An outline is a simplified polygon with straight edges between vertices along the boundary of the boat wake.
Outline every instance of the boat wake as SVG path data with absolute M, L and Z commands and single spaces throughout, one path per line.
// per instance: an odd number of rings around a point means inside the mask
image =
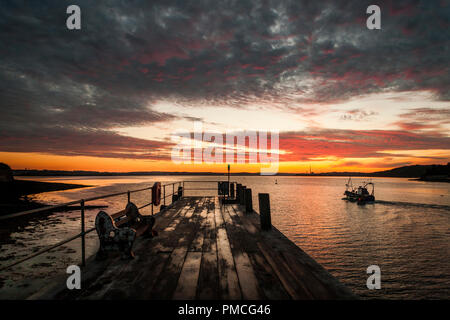
M 392 201 L 375 200 L 375 203 L 387 205 L 394 205 L 411 207 L 428 208 L 436 209 L 449 210 L 450 212 L 450 206 L 448 205 L 429 204 L 417 203 L 404 202 Z

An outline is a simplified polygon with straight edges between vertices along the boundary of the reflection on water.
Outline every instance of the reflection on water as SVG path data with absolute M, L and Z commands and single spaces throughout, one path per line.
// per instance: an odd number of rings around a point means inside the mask
M 363 206 L 341 200 L 347 179 L 343 177 L 277 177 L 277 185 L 274 177 L 232 177 L 237 181 L 253 189 L 254 207 L 258 210 L 257 192 L 270 193 L 273 224 L 335 276 L 362 297 L 399 299 L 442 298 L 448 299 L 450 295 L 450 210 L 449 184 L 414 181 L 390 178 L 374 178 L 376 203 Z M 0 247 L 0 265 L 4 265 L 43 247 L 55 243 L 79 232 L 79 211 L 60 213 L 55 213 L 10 235 L 15 244 L 5 244 Z M 168 182 L 184 180 L 217 180 L 221 177 L 207 177 L 148 176 L 142 177 L 64 177 L 27 178 L 33 180 L 83 184 L 94 187 L 35 195 L 36 200 L 52 204 L 110 193 L 125 191 L 152 185 L 154 181 Z M 79 263 L 79 240 L 55 251 L 26 263 L 3 276 L 5 284 L 13 286 L 13 281 L 25 280 L 63 270 L 70 263 Z M 381 267 L 382 290 L 367 290 L 366 285 L 366 267 L 374 264 Z M 92 202 L 87 204 L 108 205 L 107 212 L 114 212 L 122 209 L 126 202 L 126 195 Z M 132 194 L 132 200 L 139 205 L 149 202 L 149 191 Z M 95 231 L 88 236 L 88 254 L 94 254 L 98 246 Z M 97 210 L 91 210 L 86 212 L 87 228 L 92 227 Z M 151 207 L 143 208 L 143 214 L 150 214 Z M 4 297 L 6 285 L 0 291 L 0 297 Z M 364 179 L 354 178 L 354 186 Z M 185 184 L 189 189 L 194 184 Z M 215 184 L 205 186 L 216 188 Z

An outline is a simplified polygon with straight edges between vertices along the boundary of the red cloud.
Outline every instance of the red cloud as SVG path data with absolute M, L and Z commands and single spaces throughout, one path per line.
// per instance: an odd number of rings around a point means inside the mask
M 416 133 L 398 130 L 320 130 L 309 132 L 288 132 L 280 134 L 280 149 L 288 153 L 281 155 L 281 161 L 296 161 L 319 157 L 335 157 L 342 158 L 355 157 L 359 158 L 372 157 L 381 157 L 386 155 L 382 153 L 385 150 L 409 150 L 446 149 L 450 149 L 450 138 L 437 133 Z

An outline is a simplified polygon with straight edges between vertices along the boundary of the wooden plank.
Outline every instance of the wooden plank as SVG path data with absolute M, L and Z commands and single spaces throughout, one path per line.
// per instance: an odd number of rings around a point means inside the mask
M 185 207 L 177 212 L 172 218 L 172 220 L 168 226 L 164 229 L 164 232 L 170 232 L 174 231 L 176 227 L 180 222 L 185 213 L 188 209 L 188 207 Z
M 262 299 L 258 289 L 258 283 L 255 276 L 253 268 L 247 253 L 243 252 L 234 254 L 234 258 L 240 285 L 242 291 L 243 299 L 248 300 L 255 300 Z
M 181 233 L 176 232 L 177 228 L 182 220 L 179 216 L 182 216 L 185 211 L 189 209 L 187 199 L 183 199 L 176 202 L 176 208 L 168 209 L 172 211 L 166 213 L 163 217 L 156 218 L 157 225 L 154 229 L 159 229 L 158 234 L 155 238 L 151 239 L 151 245 L 154 249 L 155 252 L 166 252 L 171 253 L 182 235 Z
M 192 205 L 190 209 L 186 212 L 185 217 L 189 219 L 190 218 L 193 216 L 195 210 L 198 206 L 201 200 L 197 199 L 196 201 L 195 199 L 194 205 Z
M 177 201 L 177 203 L 172 207 L 167 210 L 165 210 L 162 214 L 158 214 L 155 216 L 156 220 L 155 222 L 154 229 L 159 230 L 163 230 L 171 223 L 174 218 L 182 213 L 182 210 L 187 209 L 186 205 L 187 201 L 188 200 L 182 199 L 184 200 Z
M 178 224 L 180 223 L 181 219 L 179 216 L 178 218 L 177 218 L 173 220 L 172 221 L 163 231 L 166 232 L 173 232 Z
M 188 250 L 195 236 L 196 222 L 195 215 L 188 218 L 184 217 L 180 217 L 181 221 L 177 224 L 175 229 L 170 232 L 166 232 L 167 237 L 164 238 L 163 244 L 167 246 L 173 246 L 174 248 L 168 260 L 163 273 L 158 278 L 152 291 L 152 295 L 153 299 L 171 299 L 178 284 L 178 280 L 182 270 L 182 266 L 184 265 Z M 197 208 L 200 202 L 199 199 L 189 199 L 187 203 L 191 205 L 187 212 L 194 212 Z
M 157 237 L 150 239 L 145 251 L 146 255 L 153 255 L 155 256 L 149 265 L 141 266 L 134 271 L 138 273 L 133 284 L 136 288 L 136 299 L 160 299 L 154 291 L 158 292 L 159 289 L 154 289 L 157 281 L 162 277 L 164 277 L 166 264 L 168 264 L 172 253 L 175 250 L 174 245 L 169 245 L 172 243 L 181 243 L 181 238 L 184 234 L 176 227 L 180 227 L 180 223 L 178 221 L 173 232 L 166 232 L 163 230 Z M 176 203 L 176 212 L 165 219 L 164 224 L 169 225 L 174 217 L 178 217 L 183 216 L 183 213 L 189 209 L 189 199 L 184 199 L 184 198 Z M 170 238 L 170 244 L 166 241 Z
M 258 243 L 262 253 L 282 283 L 285 289 L 294 300 L 312 299 L 312 295 L 296 281 L 296 278 L 290 271 L 283 260 L 279 258 L 278 254 L 272 250 L 262 243 Z
M 291 299 L 290 295 L 287 293 L 280 280 L 270 265 L 264 257 L 261 252 L 253 252 L 248 254 L 253 266 L 254 270 L 260 289 L 263 293 L 263 299 L 274 300 L 286 300 Z
M 255 241 L 249 235 L 238 219 L 233 220 L 229 213 L 230 208 L 228 206 L 224 206 L 223 215 L 224 221 L 226 221 L 226 229 L 229 236 L 231 247 L 242 293 L 243 299 L 250 300 L 256 300 L 262 298 L 258 288 L 258 283 L 250 260 L 247 253 L 247 249 L 252 247 L 250 243 Z
M 218 198 L 216 198 L 215 201 L 215 207 L 214 211 L 215 217 L 215 224 L 217 229 L 220 228 L 222 228 L 224 223 Z
M 202 258 L 199 276 L 199 280 L 197 290 L 197 299 L 204 300 L 215 300 L 220 298 L 219 293 L 219 280 L 218 263 L 216 239 L 215 220 L 215 203 L 214 199 L 209 199 L 208 204 L 208 212 L 204 227 L 205 228 L 202 254 Z
M 195 233 L 195 237 L 190 246 L 189 251 L 193 251 L 202 252 L 203 245 L 204 239 L 204 231 L 205 233 L 204 227 L 206 223 L 206 219 L 204 219 L 200 216 L 197 216 L 197 225 L 192 227 Z
M 290 297 L 277 275 L 260 251 L 247 252 L 253 268 L 254 274 L 257 279 L 259 289 L 263 292 L 264 298 L 269 299 L 279 299 L 283 300 L 291 298 Z M 252 241 L 256 241 L 259 237 L 260 233 L 253 223 L 247 219 L 248 215 L 243 213 L 242 208 L 235 204 L 233 205 L 227 205 L 228 209 L 228 213 L 230 216 L 232 221 L 240 221 L 241 226 L 245 228 L 249 234 Z M 241 279 L 240 274 L 238 279 Z
M 163 232 L 162 237 L 158 237 L 161 244 L 166 247 L 175 249 L 180 246 L 187 246 L 188 250 L 197 233 L 199 224 L 198 216 L 196 215 L 189 219 L 185 218 L 181 218 L 175 229 L 168 232 Z
M 166 265 L 163 271 L 159 276 L 155 284 L 151 293 L 150 299 L 155 299 L 168 300 L 172 298 L 177 285 L 179 276 L 181 272 L 182 267 L 186 257 L 187 251 L 187 247 L 183 246 L 182 247 L 176 248 L 170 255 Z
M 240 217 L 234 213 L 232 209 L 226 204 L 223 211 L 224 220 L 226 220 L 226 225 L 227 232 L 230 237 L 231 247 L 244 252 L 254 252 L 259 250 L 256 244 L 259 238 L 257 236 L 251 235 L 245 227 Z
M 200 214 L 200 216 L 204 219 L 206 219 L 208 213 L 208 209 L 207 206 L 208 202 L 204 203 L 203 204 L 203 208 Z
M 92 299 L 94 300 L 101 299 L 105 292 L 109 289 L 113 282 L 115 276 L 120 270 L 123 266 L 121 262 L 120 258 L 116 257 L 116 259 L 111 259 L 111 265 L 110 263 L 103 273 L 90 284 L 85 289 L 81 290 L 80 294 L 79 299 Z
M 241 220 L 243 225 L 251 235 L 256 235 L 259 233 L 258 229 L 254 226 L 252 222 L 248 220 L 248 214 L 244 214 L 243 210 L 236 205 L 231 205 L 232 210 L 229 211 L 231 216 L 235 215 L 239 216 L 239 217 Z
M 280 252 L 280 253 L 287 263 L 293 272 L 299 279 L 304 287 L 306 287 L 309 292 L 311 292 L 312 296 L 317 299 L 337 299 L 336 295 L 327 288 L 314 274 L 310 272 L 308 268 L 288 252 Z
M 206 252 L 211 251 L 216 249 L 216 243 L 215 245 L 216 238 L 215 212 L 215 207 L 214 200 L 213 200 L 209 202 L 208 213 L 204 226 L 204 239 L 203 252 Z M 209 241 L 209 240 L 213 240 L 214 241 Z M 212 248 L 213 243 L 214 245 Z
M 219 278 L 218 263 L 217 248 L 215 240 L 211 239 L 205 239 L 205 244 L 208 243 L 207 245 L 210 250 L 202 252 L 202 257 L 197 294 L 198 299 L 207 300 L 212 300 L 219 299 Z
M 153 288 L 158 278 L 164 274 L 164 268 L 170 256 L 170 253 L 162 252 L 156 254 L 151 264 L 147 265 L 135 278 L 131 285 L 135 288 L 135 293 L 129 297 L 132 299 L 137 299 L 142 300 L 152 299 L 154 296 L 153 292 Z
M 217 228 L 217 239 L 218 261 L 219 280 L 220 290 L 220 295 L 221 299 L 228 300 L 237 300 L 242 298 L 239 283 L 230 246 L 225 228 Z
M 184 263 L 182 269 L 175 292 L 174 291 L 173 299 L 178 300 L 193 300 L 196 296 L 197 286 L 202 256 L 202 252 L 188 252 Z
M 130 296 L 130 295 L 135 289 L 129 286 L 133 281 L 136 276 L 136 273 L 132 271 L 137 269 L 134 268 L 139 261 L 139 258 L 136 258 L 131 261 L 127 263 L 125 267 L 118 273 L 114 275 L 114 278 L 111 284 L 105 292 L 102 297 L 102 299 L 106 300 L 110 299 L 114 300 L 125 299 Z
M 187 251 L 194 252 L 202 252 L 203 245 L 204 241 L 204 230 L 198 230 L 195 238 L 191 244 L 189 250 Z
M 196 235 L 193 241 L 189 250 L 190 251 L 196 251 L 200 252 L 202 251 L 205 234 L 205 229 L 207 226 L 208 222 L 207 218 L 208 214 L 208 207 L 209 199 L 206 199 L 206 200 L 200 203 L 198 209 L 202 209 L 201 210 L 200 214 L 196 215 L 197 220 L 192 222 L 196 222 L 197 225 L 193 227 L 194 231 L 195 229 Z

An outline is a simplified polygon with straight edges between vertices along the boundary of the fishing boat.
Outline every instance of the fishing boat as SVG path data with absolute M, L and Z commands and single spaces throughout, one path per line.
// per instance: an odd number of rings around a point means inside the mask
M 352 202 L 356 202 L 359 204 L 363 204 L 373 202 L 375 201 L 374 192 L 374 184 L 371 182 L 363 182 L 363 185 L 356 188 L 353 187 L 352 182 L 350 177 L 346 185 L 346 190 L 343 195 L 347 196 L 342 200 L 347 200 Z M 372 187 L 371 193 L 369 193 L 368 189 L 368 185 Z

